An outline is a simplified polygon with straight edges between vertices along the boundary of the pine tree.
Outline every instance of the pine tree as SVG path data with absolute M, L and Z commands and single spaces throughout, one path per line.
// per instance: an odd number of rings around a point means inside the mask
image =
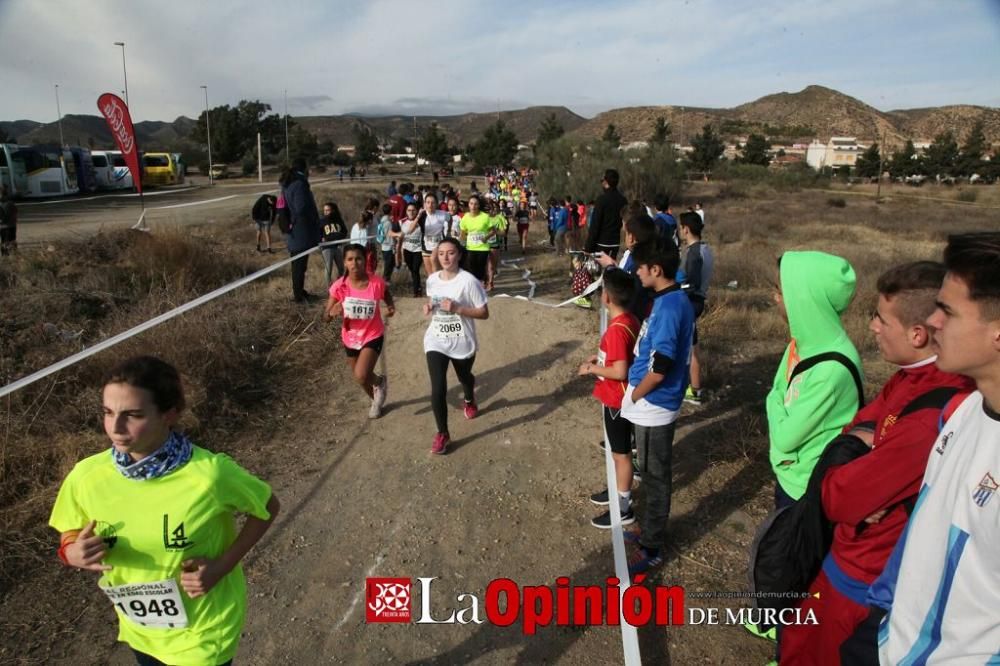
M 540 126 L 538 136 L 536 140 L 536 146 L 541 146 L 545 144 L 558 139 L 563 136 L 565 130 L 556 117 L 555 113 L 551 113 L 544 118 Z
M 743 149 L 742 153 L 739 159 L 741 163 L 757 165 L 767 167 L 770 163 L 771 159 L 768 152 L 772 146 L 765 136 L 758 134 L 750 134 Z
M 855 165 L 857 175 L 863 178 L 875 178 L 879 176 L 880 158 L 880 148 L 876 141 L 861 155 L 858 158 Z
M 603 141 L 614 147 L 620 146 L 621 142 L 621 138 L 615 125 L 609 122 L 602 136 L 602 141 Z
M 697 171 L 710 172 L 714 169 L 725 150 L 725 145 L 720 136 L 716 134 L 710 124 L 705 124 L 702 133 L 694 135 L 691 141 L 693 151 L 689 154 L 688 159 L 693 169 Z
M 653 133 L 649 142 L 654 145 L 663 145 L 669 140 L 671 133 L 671 129 L 669 123 L 661 116 L 656 118 L 653 129 Z

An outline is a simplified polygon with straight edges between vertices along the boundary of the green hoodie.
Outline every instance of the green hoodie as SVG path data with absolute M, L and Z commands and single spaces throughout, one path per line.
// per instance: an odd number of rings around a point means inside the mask
M 798 499 L 804 492 L 813 469 L 824 448 L 853 418 L 859 406 L 856 385 L 848 369 L 835 360 L 819 363 L 797 376 L 790 387 L 787 380 L 798 361 L 826 352 L 837 351 L 853 361 L 861 373 L 862 365 L 858 353 L 843 327 L 840 317 L 854 298 L 856 280 L 854 270 L 846 259 L 819 252 L 786 252 L 782 257 L 780 267 L 781 288 L 792 340 L 786 349 L 766 401 L 770 445 L 769 458 L 781 487 L 791 498 Z

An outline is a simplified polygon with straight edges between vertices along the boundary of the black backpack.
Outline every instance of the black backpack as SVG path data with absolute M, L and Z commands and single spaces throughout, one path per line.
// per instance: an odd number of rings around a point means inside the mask
M 749 568 L 750 592 L 755 593 L 754 607 L 758 609 L 771 608 L 777 610 L 794 607 L 799 603 L 822 568 L 822 564 L 832 544 L 834 524 L 827 519 L 822 507 L 822 483 L 827 472 L 832 467 L 846 463 L 868 453 L 870 449 L 863 441 L 852 435 L 838 435 L 826 447 L 811 475 L 806 491 L 796 503 L 771 513 L 758 530 L 751 546 Z M 897 419 L 927 408 L 942 410 L 960 389 L 953 387 L 938 387 L 916 397 L 902 409 Z M 912 496 L 899 503 L 909 515 L 912 510 L 917 496 Z M 766 632 L 772 625 L 760 624 L 759 628 Z

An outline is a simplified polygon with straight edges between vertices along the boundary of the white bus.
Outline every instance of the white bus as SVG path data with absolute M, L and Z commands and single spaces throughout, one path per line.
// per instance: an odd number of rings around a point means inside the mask
M 19 146 L 13 157 L 22 159 L 27 173 L 28 187 L 24 197 L 35 198 L 79 193 L 76 169 L 72 154 L 68 149 L 51 146 Z
M 126 189 L 130 190 L 134 188 L 133 178 L 125 159 L 120 151 L 115 150 L 113 151 L 107 151 L 111 165 L 113 169 L 113 180 L 112 189 Z
M 26 196 L 28 189 L 28 179 L 25 165 L 21 157 L 16 157 L 19 147 L 15 144 L 0 144 L 0 185 L 6 185 L 10 194 L 16 198 Z

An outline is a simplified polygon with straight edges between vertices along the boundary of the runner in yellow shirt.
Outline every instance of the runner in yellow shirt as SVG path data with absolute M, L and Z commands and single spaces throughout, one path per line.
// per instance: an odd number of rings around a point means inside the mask
M 104 427 L 112 448 L 84 459 L 75 466 L 61 485 L 49 522 L 61 534 L 59 556 L 66 565 L 102 574 L 98 584 L 119 617 L 119 640 L 130 646 L 140 666 L 163 664 L 222 666 L 231 663 L 237 649 L 246 613 L 246 584 L 240 561 L 271 525 L 280 507 L 269 486 L 228 457 L 196 446 L 174 427 L 185 404 L 178 370 L 158 358 L 147 356 L 126 360 L 109 373 L 103 388 Z M 234 518 L 236 512 L 247 514 L 245 524 L 237 534 Z
M 464 239 L 467 252 L 466 261 L 467 270 L 479 280 L 485 284 L 487 279 L 487 271 L 490 253 L 489 239 L 497 234 L 489 215 L 481 210 L 481 198 L 477 195 L 471 195 L 468 201 L 468 212 L 461 218 L 460 229 Z

